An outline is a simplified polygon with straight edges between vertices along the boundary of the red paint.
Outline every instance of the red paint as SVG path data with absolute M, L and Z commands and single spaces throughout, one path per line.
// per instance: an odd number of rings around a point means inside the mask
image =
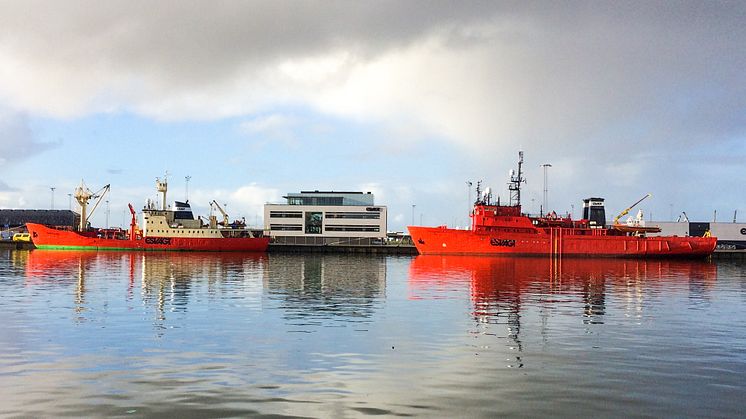
M 31 235 L 33 243 L 38 247 L 65 247 L 84 248 L 93 250 L 120 249 L 126 250 L 199 251 L 250 251 L 265 252 L 269 243 L 269 237 L 249 238 L 204 238 L 168 237 L 168 244 L 160 243 L 161 244 L 146 243 L 146 239 L 137 234 L 127 234 L 119 238 L 110 238 L 98 237 L 98 234 L 89 232 L 83 234 L 74 231 L 53 229 L 40 224 L 28 223 L 26 225 Z M 133 231 L 135 227 L 131 226 L 129 231 Z M 156 237 L 148 237 L 152 239 L 159 239 Z
M 521 207 L 478 204 L 474 207 L 471 230 L 450 229 L 445 227 L 408 227 L 411 237 L 420 254 L 458 254 L 467 255 L 486 254 L 577 256 L 635 257 L 664 257 L 669 256 L 692 257 L 703 257 L 712 254 L 718 241 L 716 237 L 637 236 L 610 228 L 590 228 L 587 220 L 572 220 L 568 218 L 532 217 L 521 214 Z

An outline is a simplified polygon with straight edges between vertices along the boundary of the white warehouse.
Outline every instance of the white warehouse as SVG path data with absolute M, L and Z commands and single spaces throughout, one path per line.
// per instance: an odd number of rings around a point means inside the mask
M 264 230 L 278 243 L 300 245 L 336 245 L 340 244 L 359 245 L 384 244 L 387 228 L 387 207 L 374 205 L 374 197 L 372 193 L 354 192 L 320 191 L 316 190 L 297 193 L 289 193 L 284 197 L 288 202 L 281 204 L 264 204 Z

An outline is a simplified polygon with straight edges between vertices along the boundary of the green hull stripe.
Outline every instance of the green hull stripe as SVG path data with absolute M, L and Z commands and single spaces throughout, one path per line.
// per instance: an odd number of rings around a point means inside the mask
M 176 252 L 181 251 L 190 252 L 188 251 L 213 252 L 264 252 L 261 250 L 246 250 L 242 249 L 232 250 L 200 250 L 184 249 L 162 248 L 146 248 L 106 247 L 84 246 L 46 245 L 36 245 L 36 248 L 47 250 L 73 250 L 96 251 L 151 251 L 155 252 L 170 251 Z
M 101 250 L 152 250 L 150 249 L 133 248 L 121 247 L 106 247 L 84 246 L 77 246 L 55 245 L 36 245 L 37 248 L 42 249 L 70 250 L 90 250 L 94 251 Z M 164 250 L 169 250 L 167 249 L 161 249 Z

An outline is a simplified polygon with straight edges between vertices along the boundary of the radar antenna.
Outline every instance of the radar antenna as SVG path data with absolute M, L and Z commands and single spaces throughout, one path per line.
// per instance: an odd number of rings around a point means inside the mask
M 510 178 L 510 182 L 508 183 L 510 194 L 510 206 L 520 206 L 521 202 L 521 192 L 520 194 L 521 183 L 525 183 L 526 181 L 523 177 L 522 169 L 523 159 L 523 151 L 519 151 L 518 169 L 517 172 L 512 172 Z

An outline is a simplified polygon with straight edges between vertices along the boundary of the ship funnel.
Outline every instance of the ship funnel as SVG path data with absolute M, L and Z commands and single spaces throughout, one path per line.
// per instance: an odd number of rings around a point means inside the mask
M 589 220 L 589 226 L 592 228 L 605 228 L 606 224 L 604 198 L 588 198 L 583 200 L 583 219 Z

